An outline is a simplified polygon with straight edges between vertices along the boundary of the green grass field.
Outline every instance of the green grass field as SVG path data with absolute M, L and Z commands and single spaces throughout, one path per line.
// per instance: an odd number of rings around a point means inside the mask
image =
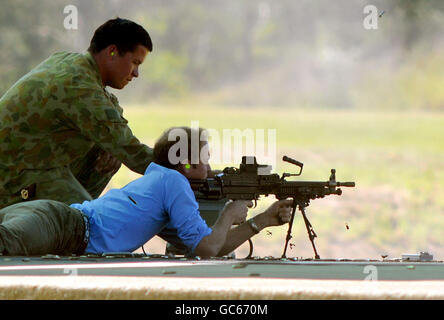
M 267 129 L 276 129 L 276 173 L 293 172 L 297 169 L 281 162 L 282 155 L 287 155 L 304 163 L 303 180 L 328 180 L 330 168 L 336 168 L 338 181 L 356 181 L 356 189 L 346 189 L 341 197 L 331 197 L 314 201 L 306 211 L 318 236 L 316 242 L 321 258 L 380 258 L 381 253 L 395 258 L 407 252 L 429 251 L 437 258 L 444 259 L 444 151 L 444 114 L 425 112 L 372 112 L 333 110 L 274 109 L 268 108 L 181 106 L 150 105 L 146 107 L 133 106 L 125 108 L 125 115 L 135 135 L 146 144 L 153 146 L 156 138 L 168 127 L 178 125 L 191 126 L 191 121 L 199 121 L 200 126 L 217 130 L 222 135 L 223 129 L 264 129 L 267 138 Z M 256 256 L 280 256 L 284 242 L 286 227 L 269 228 L 272 234 L 263 232 L 254 238 Z M 313 255 L 301 218 L 297 216 L 293 229 L 293 249 L 288 252 L 288 256 L 309 257 Z M 110 187 L 120 187 L 139 176 L 123 167 L 111 181 Z M 154 239 L 145 246 L 151 251 L 164 251 L 164 243 Z M 262 210 L 272 200 L 267 198 L 259 202 L 252 215 Z M 240 160 L 234 158 L 231 163 L 213 164 L 213 168 L 221 169 L 227 166 L 237 165 Z M 245 244 L 238 251 L 240 256 L 246 254 L 248 248 Z

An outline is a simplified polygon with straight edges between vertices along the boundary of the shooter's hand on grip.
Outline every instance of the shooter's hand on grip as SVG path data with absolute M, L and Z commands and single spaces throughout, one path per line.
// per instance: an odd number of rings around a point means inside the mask
M 226 203 L 226 204 L 223 210 L 224 215 L 225 214 L 229 214 L 233 219 L 233 224 L 240 224 L 246 221 L 247 213 L 248 213 L 248 209 L 252 207 L 253 205 L 252 201 L 246 200 L 237 200 L 233 201 L 231 200 Z
M 291 218 L 292 210 L 292 206 L 293 200 L 280 200 L 273 203 L 267 210 L 262 213 L 267 219 L 267 226 L 277 226 L 282 225 L 289 222 Z

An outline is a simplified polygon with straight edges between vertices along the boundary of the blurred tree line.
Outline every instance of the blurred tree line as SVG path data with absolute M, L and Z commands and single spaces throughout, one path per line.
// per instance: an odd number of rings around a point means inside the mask
M 130 88 L 117 93 L 126 103 L 161 99 L 183 99 L 224 104 L 294 106 L 311 106 L 345 108 L 408 108 L 444 110 L 444 90 L 440 90 L 444 84 L 443 32 L 444 2 L 440 0 L 394 0 L 356 1 L 340 0 L 333 2 L 326 0 L 275 1 L 269 0 L 196 0 L 190 1 L 168 0 L 127 1 L 121 0 L 87 0 L 56 1 L 2 0 L 0 15 L 0 96 L 4 93 L 13 83 L 52 53 L 60 50 L 85 51 L 95 29 L 106 20 L 118 16 L 131 19 L 145 26 L 153 39 L 154 50 L 142 66 L 140 79 Z M 366 30 L 363 26 L 363 8 L 370 3 L 386 13 L 378 20 L 378 30 Z M 70 3 L 78 8 L 78 30 L 66 30 L 63 25 L 64 17 L 63 8 Z

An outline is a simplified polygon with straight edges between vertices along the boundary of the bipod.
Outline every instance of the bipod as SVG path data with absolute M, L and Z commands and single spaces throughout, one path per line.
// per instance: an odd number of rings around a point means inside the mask
M 303 205 L 299 205 L 299 210 L 300 210 L 304 220 L 308 234 L 309 238 L 313 248 L 315 255 L 315 259 L 320 259 L 320 257 L 317 252 L 314 242 L 314 238 L 318 237 L 317 236 L 311 224 L 306 216 L 305 211 L 305 206 Z
M 293 199 L 292 209 L 292 213 L 291 218 L 289 223 L 289 227 L 287 233 L 286 240 L 283 253 L 282 256 L 282 258 L 286 258 L 286 254 L 287 248 L 289 241 L 292 237 L 291 232 L 295 214 L 296 210 L 297 203 L 295 199 Z
M 314 251 L 315 255 L 315 259 L 320 259 L 320 257 L 317 252 L 316 247 L 314 243 L 314 240 L 317 236 L 310 222 L 306 216 L 305 211 L 305 207 L 309 204 L 305 203 L 298 203 L 295 198 L 293 201 L 292 208 L 292 213 L 286 238 L 286 240 L 283 253 L 281 258 L 286 258 L 286 253 L 289 241 L 290 241 L 292 237 L 291 233 L 292 231 L 292 227 L 296 210 L 297 206 L 299 206 L 299 211 L 300 209 L 307 231 L 308 235 Z

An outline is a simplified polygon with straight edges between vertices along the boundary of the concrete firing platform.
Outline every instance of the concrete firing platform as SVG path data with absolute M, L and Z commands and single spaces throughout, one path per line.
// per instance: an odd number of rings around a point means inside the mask
M 172 257 L 156 255 L 146 256 L 139 254 L 133 254 L 132 256 L 124 257 L 118 255 L 101 257 L 95 255 L 75 257 L 62 257 L 49 255 L 44 257 L 16 257 L 0 256 L 0 276 L 12 276 L 19 275 L 40 276 L 44 275 L 51 276 L 75 275 L 82 276 L 114 276 L 137 277 L 175 277 L 246 278 L 307 279 L 364 280 L 394 280 L 398 281 L 423 280 L 444 280 L 444 263 L 439 261 L 429 262 L 414 262 L 363 260 L 307 260 L 260 258 L 243 260 L 222 258 L 202 260 L 193 258 Z
M 105 257 L 92 256 L 70 257 L 49 256 L 43 257 L 0 257 L 0 299 L 7 300 L 207 300 L 346 300 L 417 300 L 444 299 L 444 264 L 440 262 L 409 262 L 365 260 L 340 261 L 334 260 L 260 259 L 239 260 L 235 259 L 211 259 L 205 260 L 162 257 L 158 255 L 147 256 L 135 255 L 128 257 L 111 256 Z M 370 276 L 374 281 L 364 281 Z

